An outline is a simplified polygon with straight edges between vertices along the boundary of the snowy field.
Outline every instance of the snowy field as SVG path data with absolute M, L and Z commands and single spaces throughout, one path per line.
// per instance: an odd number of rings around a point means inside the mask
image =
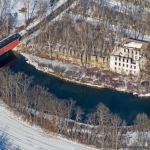
M 8 108 L 0 99 L 0 133 L 4 131 L 8 137 L 10 141 L 13 144 L 14 150 L 16 147 L 21 149 L 22 150 L 96 150 L 96 148 L 89 147 L 66 139 L 55 135 L 50 134 L 46 134 L 42 132 L 40 128 L 33 126 L 31 126 L 21 120 L 21 118 L 15 116 L 12 112 L 7 109 Z
M 0 100 L 0 136 L 4 131 L 10 143 L 8 143 L 8 146 L 11 142 L 11 149 L 7 149 L 10 150 L 16 150 L 16 148 L 19 148 L 19 150 L 98 150 L 98 149 L 84 145 L 78 143 L 74 141 L 69 140 L 53 133 L 49 133 L 49 134 L 43 132 L 40 128 L 36 126 L 32 126 L 25 122 L 21 120 L 21 118 L 15 115 L 9 110 L 10 108 Z M 126 141 L 128 146 L 135 145 L 135 143 L 139 143 L 137 141 L 138 134 L 139 133 L 135 132 L 128 131 L 126 135 Z M 145 137 L 146 143 L 148 136 L 149 138 L 149 133 L 145 132 Z M 128 148 L 124 150 L 129 150 Z M 147 143 L 144 144 L 147 145 Z M 119 149 L 122 150 L 124 149 Z

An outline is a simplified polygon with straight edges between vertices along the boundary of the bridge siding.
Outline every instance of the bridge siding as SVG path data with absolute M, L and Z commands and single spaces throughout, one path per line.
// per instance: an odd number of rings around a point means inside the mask
M 0 56 L 7 52 L 15 47 L 19 44 L 19 39 L 17 39 L 12 42 L 8 44 L 0 49 Z

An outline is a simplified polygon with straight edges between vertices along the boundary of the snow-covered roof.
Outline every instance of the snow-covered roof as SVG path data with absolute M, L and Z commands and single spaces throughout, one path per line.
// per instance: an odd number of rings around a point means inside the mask
M 127 47 L 137 48 L 141 48 L 143 46 L 141 45 L 143 44 L 134 42 L 130 42 L 126 44 L 123 45 Z
M 124 47 L 132 48 L 146 50 L 149 44 L 149 42 L 145 41 L 138 40 L 132 39 L 126 39 L 123 44 Z

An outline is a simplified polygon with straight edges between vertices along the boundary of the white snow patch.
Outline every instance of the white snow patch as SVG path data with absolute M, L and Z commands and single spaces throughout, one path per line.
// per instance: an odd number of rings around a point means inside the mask
M 141 94 L 137 96 L 141 97 L 150 97 L 150 93 L 145 93 L 147 94 Z
M 26 57 L 28 61 L 26 62 L 29 63 L 34 66 L 35 66 L 36 69 L 41 70 L 41 69 L 45 72 L 51 71 L 49 72 L 54 72 L 53 69 L 54 68 L 61 68 L 63 71 L 64 72 L 70 71 L 76 73 L 80 71 L 80 67 L 70 64 L 72 65 L 69 64 L 66 64 L 60 61 L 56 60 L 50 60 L 42 58 L 40 58 L 36 56 L 30 55 L 31 54 L 20 53 L 25 57 Z M 37 64 L 42 64 L 50 66 L 51 67 L 42 67 L 42 68 Z

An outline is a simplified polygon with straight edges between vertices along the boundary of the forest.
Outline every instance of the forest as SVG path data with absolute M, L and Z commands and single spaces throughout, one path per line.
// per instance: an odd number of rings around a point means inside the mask
M 74 100 L 61 100 L 51 93 L 46 88 L 36 84 L 34 81 L 34 77 L 30 77 L 22 72 L 14 73 L 8 69 L 2 68 L 0 71 L 0 98 L 13 109 L 14 107 L 14 112 L 20 114 L 24 120 L 28 121 L 31 124 L 39 125 L 46 131 L 56 132 L 56 133 L 61 134 L 68 138 L 74 139 L 82 143 L 89 145 L 93 145 L 99 148 L 110 149 L 129 148 L 130 150 L 143 149 L 149 149 L 150 145 L 150 137 L 149 133 L 150 129 L 150 118 L 145 114 L 138 114 L 136 117 L 132 126 L 127 126 L 125 121 L 120 118 L 118 114 L 112 114 L 105 104 L 99 103 L 93 112 L 87 114 L 78 106 L 76 104 Z M 63 55 L 74 58 L 75 61 L 80 59 L 80 64 L 85 67 L 89 67 L 92 60 L 95 63 L 106 63 L 105 67 L 107 67 L 108 59 L 115 45 L 120 44 L 124 39 L 129 37 L 144 40 L 148 40 L 150 33 L 150 2 L 146 0 L 115 0 L 115 4 L 105 0 L 88 0 L 90 1 L 82 0 L 76 2 L 76 6 L 68 9 L 60 16 L 56 16 L 57 18 L 50 22 L 45 22 L 45 26 L 38 35 L 30 39 L 28 35 L 24 38 L 26 47 L 25 51 L 29 53 L 45 56 L 49 59 L 55 59 L 54 54 L 57 56 L 61 53 Z M 5 9 L 9 7 L 7 0 L 2 5 L 2 1 L 0 1 L 0 23 L 1 39 L 8 36 L 14 29 L 18 32 L 27 27 L 31 23 L 29 15 L 29 3 L 25 3 L 24 7 L 20 9 L 20 12 L 24 14 L 25 20 L 24 26 L 15 28 L 15 21 L 11 13 L 6 17 Z M 32 21 L 38 17 L 40 20 L 44 16 L 46 16 L 46 3 L 40 3 L 39 8 L 38 15 L 34 17 Z M 146 69 L 142 72 L 143 74 L 147 73 L 149 76 L 150 70 L 150 61 L 147 62 Z M 130 133 L 135 133 L 136 137 L 133 141 L 131 138 Z M 148 60 L 150 59 L 149 49 L 146 53 Z
M 36 36 L 31 39 L 26 36 L 27 46 L 27 50 L 29 50 L 29 53 L 40 55 L 41 52 L 45 58 L 56 59 L 58 58 L 54 55 L 59 56 L 64 55 L 68 57 L 65 59 L 72 59 L 75 63 L 80 61 L 81 66 L 90 67 L 97 66 L 109 68 L 109 58 L 113 50 L 115 45 L 120 45 L 127 38 L 132 38 L 142 40 L 149 40 L 149 34 L 150 29 L 149 22 L 150 22 L 149 15 L 149 3 L 146 1 L 128 1 L 119 0 L 112 3 L 108 1 L 93 1 L 89 0 L 89 1 L 82 0 L 77 2 L 75 6 L 68 9 L 63 14 L 59 16 L 54 20 L 50 22 L 45 22 L 46 26 L 42 29 L 38 36 Z M 140 77 L 148 76 L 149 79 L 149 68 L 150 66 L 149 61 L 146 62 L 145 70 L 142 70 Z M 149 48 L 144 52 L 148 60 L 150 59 L 149 52 L 150 48 Z M 31 45 L 33 47 L 30 49 Z
M 68 138 L 75 139 L 80 142 L 89 145 L 93 145 L 99 148 L 110 148 L 114 149 L 125 148 L 135 149 L 140 148 L 148 150 L 150 145 L 149 133 L 150 129 L 150 118 L 145 114 L 138 114 L 136 117 L 132 126 L 126 126 L 126 122 L 120 118 L 117 114 L 112 114 L 109 110 L 103 103 L 99 103 L 96 108 L 95 111 L 88 114 L 85 114 L 83 110 L 78 106 L 76 104 L 74 100 L 63 100 L 59 99 L 51 93 L 50 93 L 48 89 L 36 84 L 34 81 L 34 77 L 30 77 L 25 74 L 21 72 L 17 73 L 14 73 L 7 68 L 2 68 L 0 71 L 0 98 L 14 110 L 14 114 L 18 112 L 23 119 L 31 124 L 34 124 L 39 126 L 48 132 L 55 132 L 63 135 Z M 131 138 L 129 133 L 134 133 L 138 136 L 134 141 L 130 142 L 130 138 Z

